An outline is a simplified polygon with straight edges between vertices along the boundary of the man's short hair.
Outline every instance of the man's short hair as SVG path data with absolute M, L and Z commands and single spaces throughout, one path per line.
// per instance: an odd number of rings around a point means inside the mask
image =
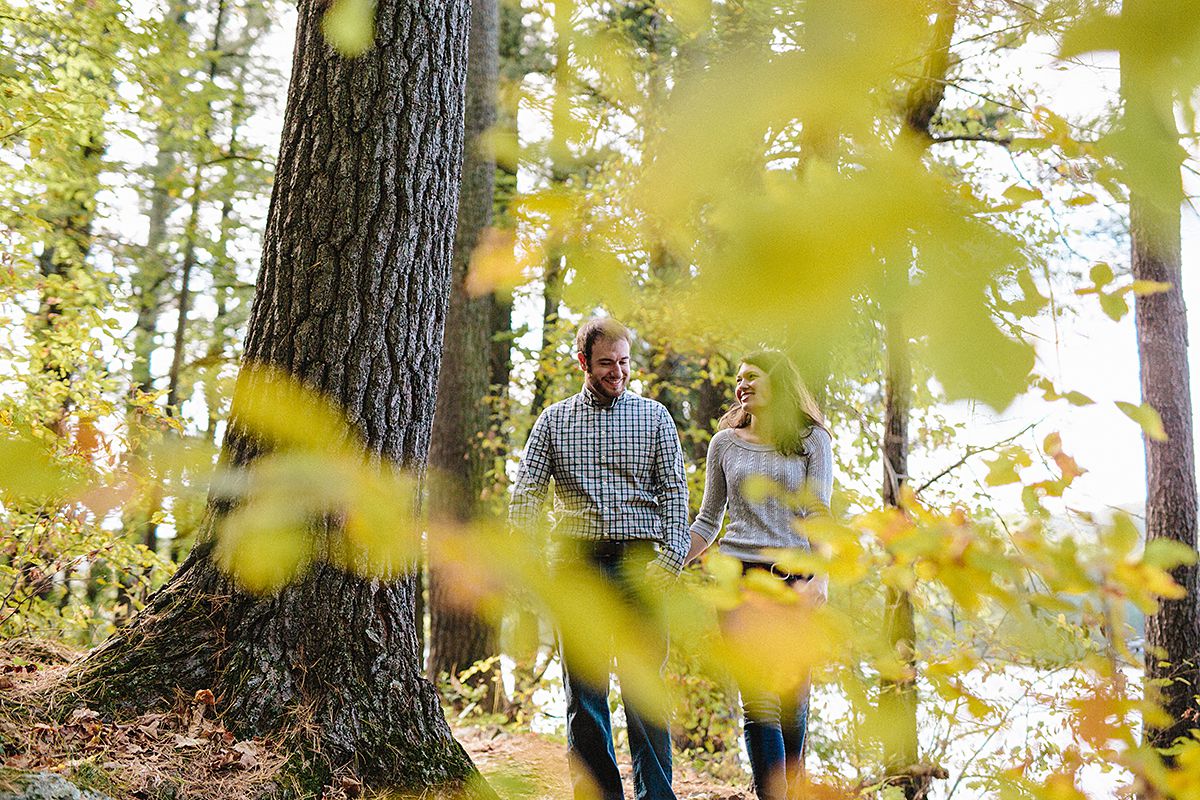
M 632 345 L 633 339 L 631 331 L 625 326 L 611 317 L 602 317 L 588 320 L 579 328 L 576 338 L 576 350 L 583 355 L 586 363 L 590 366 L 593 347 L 597 339 L 624 340 Z

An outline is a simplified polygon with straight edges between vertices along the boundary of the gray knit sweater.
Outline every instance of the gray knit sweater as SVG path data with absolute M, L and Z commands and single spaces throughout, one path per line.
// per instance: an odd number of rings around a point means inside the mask
M 727 506 L 729 521 L 720 544 L 721 552 L 749 562 L 768 563 L 772 555 L 763 552 L 764 548 L 809 548 L 807 538 L 793 528 L 793 521 L 808 515 L 812 510 L 792 509 L 772 496 L 759 503 L 751 503 L 742 495 L 741 487 L 746 478 L 753 475 L 763 475 L 790 493 L 798 492 L 805 484 L 827 510 L 832 492 L 832 441 L 827 431 L 814 426 L 803 441 L 803 455 L 783 456 L 770 445 L 747 442 L 731 429 L 719 430 L 711 440 L 708 451 L 705 490 L 700 510 L 690 530 L 711 544 L 718 536 Z

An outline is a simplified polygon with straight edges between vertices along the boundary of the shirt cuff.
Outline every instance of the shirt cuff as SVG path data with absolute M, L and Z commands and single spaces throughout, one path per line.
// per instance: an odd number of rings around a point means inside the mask
M 681 573 L 683 565 L 683 560 L 679 555 L 668 549 L 661 549 L 656 559 L 651 563 L 668 573 L 673 577 L 677 576 Z

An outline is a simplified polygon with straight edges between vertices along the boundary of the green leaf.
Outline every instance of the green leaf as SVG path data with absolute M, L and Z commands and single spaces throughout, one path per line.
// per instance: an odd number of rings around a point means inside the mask
M 1105 544 L 1117 558 L 1123 558 L 1131 553 L 1141 540 L 1141 534 L 1134 524 L 1131 517 L 1125 513 L 1121 512 L 1114 515 L 1113 525 L 1104 535 Z
M 1101 292 L 1099 295 L 1099 300 L 1101 308 L 1108 317 L 1114 321 L 1118 321 L 1128 313 L 1129 309 L 1127 301 L 1118 292 L 1110 293 L 1105 293 Z
M 1039 190 L 1030 188 L 1017 184 L 1013 184 L 1006 189 L 1003 193 L 1003 197 L 1010 201 L 1010 204 L 1004 207 L 1010 209 L 1018 207 L 1026 203 L 1043 199 L 1043 193 Z
M 1116 401 L 1116 406 L 1131 419 L 1139 424 L 1146 436 L 1155 441 L 1166 441 L 1168 437 L 1163 426 L 1162 420 L 1157 410 L 1148 404 L 1136 405 L 1128 402 Z
M 1028 453 L 1024 449 L 1012 448 L 998 454 L 996 458 L 986 463 L 989 471 L 984 481 L 990 486 L 999 486 L 1019 482 L 1020 478 L 1018 471 L 1021 468 L 1030 466 L 1032 462 Z
M 347 58 L 354 58 L 362 55 L 371 48 L 375 35 L 375 12 L 376 8 L 374 0 L 336 0 L 323 19 L 322 30 L 329 44 Z
M 1147 564 L 1165 570 L 1169 570 L 1182 565 L 1191 565 L 1197 563 L 1198 555 L 1196 550 L 1181 542 L 1170 539 L 1153 539 L 1147 543 L 1143 554 L 1142 561 Z
M 1092 266 L 1090 273 L 1090 277 L 1094 284 L 1096 289 L 1100 289 L 1113 281 L 1115 276 L 1112 267 L 1108 264 L 1104 262 L 1098 262 Z

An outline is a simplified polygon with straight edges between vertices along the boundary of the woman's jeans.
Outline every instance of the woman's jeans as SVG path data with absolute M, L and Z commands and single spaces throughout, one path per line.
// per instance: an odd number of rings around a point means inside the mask
M 803 779 L 803 754 L 808 712 L 809 680 L 806 674 L 802 680 L 794 682 L 791 688 L 777 691 L 761 687 L 742 687 L 741 692 L 746 747 L 752 771 L 754 790 L 759 800 L 793 800 L 799 796 Z M 721 615 L 721 627 L 726 630 L 738 626 L 737 617 L 755 611 L 744 607 Z M 761 643 L 766 647 L 788 647 L 787 642 L 770 641 Z M 759 564 L 743 563 L 743 570 L 762 568 Z M 796 578 L 783 576 L 791 584 Z
M 752 771 L 755 794 L 762 800 L 781 800 L 798 797 L 803 778 L 802 758 L 806 731 L 808 704 L 808 682 L 804 681 L 800 686 L 784 695 L 772 692 L 746 689 L 741 692 L 744 720 L 745 743 Z
M 571 667 L 572 657 L 560 635 L 560 651 L 567 704 L 568 756 L 575 800 L 623 800 L 624 796 L 614 751 L 608 700 L 609 680 L 599 687 L 574 676 Z M 672 789 L 671 742 L 669 731 L 642 716 L 630 705 L 622 691 L 633 769 L 636 800 L 676 800 Z M 635 606 L 639 604 L 634 581 L 642 576 L 653 550 L 642 547 L 602 542 L 586 549 L 582 556 L 611 581 L 625 601 Z M 622 677 L 622 659 L 601 636 L 585 637 L 591 646 L 608 648 L 606 656 L 615 659 L 618 678 Z M 665 633 L 661 640 L 662 664 L 666 663 L 667 641 Z

